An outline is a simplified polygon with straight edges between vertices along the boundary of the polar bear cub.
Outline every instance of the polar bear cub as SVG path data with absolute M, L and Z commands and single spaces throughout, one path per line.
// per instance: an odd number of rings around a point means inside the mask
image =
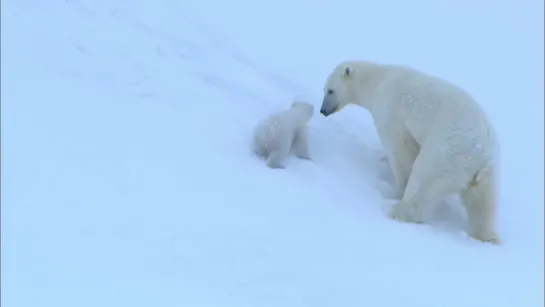
M 320 113 L 326 117 L 341 110 L 348 104 L 359 105 L 370 112 L 395 177 L 396 204 L 386 209 L 390 218 L 406 222 L 422 223 L 446 195 L 459 193 L 468 217 L 469 235 L 476 239 L 499 244 L 500 240 L 495 230 L 496 206 L 496 185 L 498 173 L 497 156 L 499 148 L 492 128 L 485 114 L 473 97 L 457 86 L 439 78 L 428 75 L 406 66 L 381 64 L 364 61 L 345 61 L 333 69 L 325 83 L 323 100 Z
M 267 159 L 267 165 L 272 168 L 285 168 L 287 160 L 292 149 L 296 156 L 303 159 L 310 159 L 307 137 L 307 123 L 312 118 L 314 111 L 314 106 L 306 102 L 298 101 L 294 101 L 289 109 L 278 112 L 267 117 L 260 122 L 255 129 L 253 139 L 254 152 L 258 155 Z

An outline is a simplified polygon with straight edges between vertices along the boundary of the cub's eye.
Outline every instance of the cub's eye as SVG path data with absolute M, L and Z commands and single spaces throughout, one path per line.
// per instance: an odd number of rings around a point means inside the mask
M 333 94 L 334 92 L 334 90 L 330 89 L 328 89 L 327 92 L 327 94 Z

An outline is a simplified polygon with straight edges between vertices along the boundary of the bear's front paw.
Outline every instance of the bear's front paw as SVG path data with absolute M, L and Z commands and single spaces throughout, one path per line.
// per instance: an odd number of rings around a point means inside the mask
M 297 155 L 298 158 L 306 160 L 312 161 L 312 158 L 308 155 Z
M 502 243 L 501 239 L 499 237 L 496 233 L 492 232 L 477 232 L 470 234 L 470 237 L 482 242 L 489 243 L 496 245 L 501 245 Z
M 267 164 L 267 166 L 273 169 L 284 169 L 285 167 L 284 163 L 279 162 L 274 160 L 269 159 L 266 164 Z
M 416 208 L 404 202 L 400 201 L 400 202 L 390 206 L 387 211 L 388 218 L 402 222 L 407 223 L 415 223 L 419 224 L 424 222 L 418 213 Z

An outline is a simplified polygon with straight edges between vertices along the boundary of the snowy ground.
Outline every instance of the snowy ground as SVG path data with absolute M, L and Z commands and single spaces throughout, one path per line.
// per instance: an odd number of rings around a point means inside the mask
M 69 0 L 63 1 L 3 0 L 1 12 L 2 243 L 2 307 L 168 306 L 311 307 L 391 306 L 418 307 L 539 307 L 544 305 L 543 258 L 543 2 L 415 1 L 387 0 L 382 2 L 334 1 L 219 1 Z M 367 112 L 352 107 L 326 120 L 318 114 L 310 122 L 311 151 L 315 162 L 292 159 L 287 169 L 273 172 L 249 153 L 248 139 L 256 120 L 289 104 L 294 96 L 308 97 L 318 108 L 325 75 L 338 61 L 350 58 L 408 64 L 453 81 L 471 91 L 488 111 L 500 135 L 503 149 L 500 229 L 505 245 L 494 246 L 470 240 L 464 233 L 465 222 L 454 197 L 432 220 L 435 227 L 402 224 L 387 220 L 381 212 L 380 180 L 391 180 L 387 165 L 380 161 L 381 147 Z

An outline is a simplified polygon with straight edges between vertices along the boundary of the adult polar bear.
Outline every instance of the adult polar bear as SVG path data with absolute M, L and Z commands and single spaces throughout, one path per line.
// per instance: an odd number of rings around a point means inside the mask
M 326 117 L 340 110 L 348 104 L 357 104 L 370 112 L 394 174 L 396 194 L 399 201 L 388 209 L 388 216 L 399 221 L 418 223 L 423 222 L 443 198 L 450 194 L 459 193 L 468 217 L 469 235 L 477 240 L 499 244 L 500 240 L 495 229 L 496 209 L 496 178 L 497 174 L 495 162 L 498 147 L 493 131 L 484 113 L 472 97 L 462 89 L 439 78 L 428 75 L 407 66 L 381 64 L 364 61 L 346 61 L 336 66 L 327 79 L 320 113 Z

